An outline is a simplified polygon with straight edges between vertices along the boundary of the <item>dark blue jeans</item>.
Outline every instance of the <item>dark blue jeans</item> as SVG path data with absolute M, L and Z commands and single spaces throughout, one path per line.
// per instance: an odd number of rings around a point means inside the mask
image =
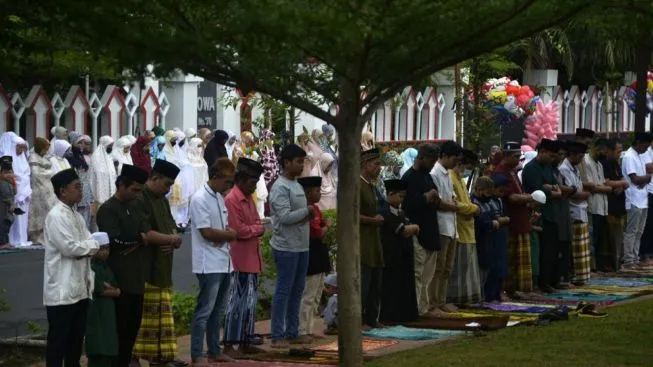
M 299 336 L 299 316 L 302 293 L 304 289 L 308 265 L 308 251 L 302 252 L 296 252 L 280 251 L 273 249 L 273 255 L 277 270 L 277 275 L 275 291 L 272 302 L 272 310 L 271 331 L 273 340 L 294 339 Z
M 231 282 L 231 273 L 211 273 L 209 274 L 196 274 L 199 284 L 199 293 L 197 299 L 197 303 L 192 321 L 191 338 L 191 358 L 196 359 L 201 358 L 205 335 L 208 348 L 208 354 L 211 358 L 219 356 L 221 351 L 219 345 L 219 331 L 224 319 L 224 311 Z

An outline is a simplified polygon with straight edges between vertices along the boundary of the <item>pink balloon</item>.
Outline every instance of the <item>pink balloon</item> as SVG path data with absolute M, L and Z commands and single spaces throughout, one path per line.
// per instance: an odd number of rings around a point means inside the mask
M 521 148 L 522 152 L 525 152 L 534 151 L 534 148 L 528 145 L 522 145 Z
M 525 131 L 526 139 L 535 140 L 539 137 L 535 134 L 529 131 Z

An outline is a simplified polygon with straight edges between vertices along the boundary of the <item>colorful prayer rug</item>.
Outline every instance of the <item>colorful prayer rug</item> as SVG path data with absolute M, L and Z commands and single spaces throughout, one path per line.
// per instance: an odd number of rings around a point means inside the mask
M 390 347 L 399 343 L 399 341 L 395 340 L 391 340 L 373 339 L 365 337 L 362 339 L 363 353 L 367 353 L 373 351 Z M 338 352 L 338 342 L 337 340 L 330 343 L 323 345 L 312 347 L 311 350 L 323 352 Z
M 431 318 L 421 318 L 416 321 L 399 323 L 402 325 L 410 328 L 427 329 L 452 330 L 469 330 L 468 324 L 472 322 L 479 323 L 483 328 L 495 330 L 496 329 L 504 328 L 510 319 L 508 314 L 502 313 L 490 313 L 472 312 L 457 312 L 449 313 L 447 317 Z M 520 320 L 512 320 L 515 321 L 522 321 Z
M 462 331 L 427 329 L 410 328 L 402 326 L 392 326 L 394 327 L 380 328 L 376 328 L 369 331 L 363 332 L 363 335 L 367 337 L 382 339 L 409 340 L 440 340 L 447 339 L 466 334 Z
M 610 277 L 608 278 L 593 278 L 588 281 L 586 285 L 593 286 L 610 286 L 623 288 L 644 287 L 653 287 L 653 278 L 628 278 Z
M 336 367 L 338 363 L 332 364 L 304 363 L 294 362 L 272 361 L 244 360 L 239 360 L 236 362 L 221 362 L 218 366 L 225 367 L 304 367 L 308 366 L 313 367 Z M 216 366 L 219 364 L 215 364 Z

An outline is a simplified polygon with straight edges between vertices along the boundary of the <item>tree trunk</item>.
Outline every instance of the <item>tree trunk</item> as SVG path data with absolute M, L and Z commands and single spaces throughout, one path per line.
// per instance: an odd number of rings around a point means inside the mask
M 363 366 L 361 336 L 361 330 L 360 265 L 359 230 L 360 168 L 361 132 L 362 126 L 358 123 L 359 109 L 359 97 L 354 89 L 348 89 L 350 93 L 342 92 L 342 100 L 335 126 L 338 132 L 339 158 L 339 173 L 337 195 L 337 239 L 338 307 L 338 328 L 339 332 L 338 345 L 340 365 L 350 367 Z
M 646 103 L 647 81 L 647 75 L 651 53 L 649 47 L 649 37 L 643 35 L 642 42 L 637 45 L 636 60 L 636 71 L 637 77 L 636 98 L 635 102 L 636 106 L 635 115 L 635 132 L 644 132 L 646 129 L 646 117 L 648 113 L 648 109 Z

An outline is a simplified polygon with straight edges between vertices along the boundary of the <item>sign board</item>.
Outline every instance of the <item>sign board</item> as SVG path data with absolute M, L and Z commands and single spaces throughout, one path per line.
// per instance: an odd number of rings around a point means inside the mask
M 213 131 L 217 128 L 218 103 L 217 96 L 217 84 L 211 81 L 206 80 L 198 84 L 197 111 L 197 129 L 203 128 L 207 128 Z

